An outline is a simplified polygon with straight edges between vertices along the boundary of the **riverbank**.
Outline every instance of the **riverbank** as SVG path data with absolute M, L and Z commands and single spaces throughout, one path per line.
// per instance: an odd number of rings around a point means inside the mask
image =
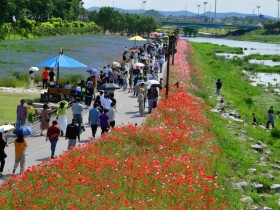
M 213 124 L 213 131 L 216 136 L 218 144 L 223 151 L 219 160 L 220 164 L 217 170 L 223 184 L 222 185 L 227 186 L 225 194 L 229 195 L 232 209 L 242 209 L 251 208 L 256 205 L 259 208 L 268 207 L 275 209 L 279 209 L 279 198 L 275 189 L 275 185 L 280 183 L 280 174 L 277 168 L 277 162 L 280 158 L 279 147 L 280 149 L 280 140 L 276 137 L 272 137 L 272 131 L 265 129 L 267 118 L 267 111 L 271 105 L 275 107 L 274 111 L 276 118 L 276 127 L 279 127 L 280 122 L 277 116 L 279 110 L 280 102 L 279 97 L 272 94 L 261 88 L 250 85 L 247 75 L 243 74 L 238 66 L 228 60 L 222 59 L 216 59 L 215 52 L 220 49 L 216 45 L 196 43 L 192 43 L 194 51 L 191 62 L 195 66 L 201 70 L 204 80 L 200 87 L 200 91 L 193 92 L 204 99 L 211 108 L 213 112 L 208 115 Z M 221 95 L 226 105 L 226 114 L 216 114 L 220 106 L 220 102 L 215 95 L 215 82 L 219 77 L 223 84 Z M 257 126 L 252 126 L 252 114 L 254 112 L 257 120 Z M 234 120 L 227 115 L 233 116 L 232 112 L 238 113 L 234 116 L 240 116 L 242 120 Z

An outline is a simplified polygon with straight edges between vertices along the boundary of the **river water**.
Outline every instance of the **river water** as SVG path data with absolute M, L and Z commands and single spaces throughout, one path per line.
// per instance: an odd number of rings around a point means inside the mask
M 217 53 L 218 56 L 225 56 L 228 60 L 236 56 L 241 57 L 245 55 L 255 54 L 270 55 L 280 55 L 280 44 L 273 44 L 256 42 L 244 41 L 240 41 L 224 39 L 214 38 L 208 38 L 200 37 L 192 38 L 180 37 L 183 39 L 193 42 L 205 43 L 209 43 L 228 46 L 231 47 L 238 47 L 243 48 L 244 55 L 231 54 L 221 53 Z M 256 73 L 246 72 L 249 78 L 254 82 L 250 83 L 255 86 L 258 85 L 270 86 L 274 86 L 278 89 L 280 85 L 280 75 L 271 73 Z M 248 62 L 252 63 L 264 65 L 273 66 L 280 65 L 280 62 L 274 62 L 270 60 L 255 60 L 253 59 Z
M 6 75 L 11 71 L 27 72 L 30 67 L 57 56 L 62 46 L 63 47 L 65 55 L 75 59 L 76 60 L 87 65 L 98 69 L 115 61 L 122 60 L 122 53 L 125 46 L 130 48 L 134 46 L 134 41 L 129 41 L 127 36 L 111 35 L 82 35 L 78 36 L 60 36 L 30 40 L 26 40 L 4 41 L 0 42 L 0 70 L 1 76 Z M 86 74 L 86 69 L 80 68 L 75 68 L 71 69 L 67 68 L 61 68 L 60 71 L 63 74 L 68 73 L 77 74 L 75 73 Z M 137 41 L 136 46 L 144 43 L 145 42 Z

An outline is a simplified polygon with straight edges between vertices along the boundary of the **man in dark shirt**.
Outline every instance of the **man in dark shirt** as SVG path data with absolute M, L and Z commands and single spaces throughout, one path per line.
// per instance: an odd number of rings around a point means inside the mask
M 86 86 L 85 99 L 85 103 L 87 106 L 88 109 L 91 105 L 91 104 L 93 97 L 94 91 L 93 87 L 91 83 L 88 83 L 87 88 Z
M 49 81 L 52 82 L 50 81 L 54 82 L 55 73 L 54 72 L 54 71 L 52 67 L 49 73 Z
M 79 127 L 77 125 L 77 121 L 74 117 L 71 124 L 68 124 L 67 128 L 66 129 L 66 133 L 65 138 L 66 140 L 69 139 L 68 144 L 68 149 L 70 149 L 76 146 L 77 137 L 79 142 L 80 142 L 80 136 Z
M 219 95 L 220 95 L 220 90 L 222 86 L 222 83 L 219 78 L 216 83 L 216 94 Z

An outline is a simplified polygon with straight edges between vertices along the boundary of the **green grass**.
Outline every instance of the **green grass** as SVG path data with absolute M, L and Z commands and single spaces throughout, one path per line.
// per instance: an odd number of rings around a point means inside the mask
M 270 167 L 264 167 L 255 164 L 261 155 L 254 152 L 249 147 L 259 141 L 265 143 L 273 153 L 269 162 L 274 163 L 280 156 L 279 147 L 280 149 L 280 139 L 271 137 L 271 132 L 251 125 L 253 111 L 256 115 L 258 124 L 265 124 L 267 119 L 267 110 L 272 105 L 276 108 L 275 113 L 277 113 L 280 101 L 275 95 L 265 92 L 259 87 L 255 87 L 249 84 L 246 75 L 241 73 L 240 64 L 221 58 L 217 59 L 215 55 L 218 51 L 229 52 L 222 47 L 210 44 L 192 43 L 195 52 L 192 58 L 192 64 L 201 70 L 204 79 L 202 84 L 198 90 L 190 90 L 195 94 L 205 100 L 208 105 L 212 107 L 216 105 L 215 86 L 216 79 L 220 78 L 223 84 L 221 93 L 226 102 L 231 102 L 226 109 L 233 109 L 237 110 L 243 120 L 249 123 L 245 127 L 242 123 L 232 122 L 230 123 L 219 115 L 211 113 L 208 115 L 213 124 L 212 130 L 217 140 L 217 145 L 221 147 L 222 151 L 220 158 L 215 169 L 219 175 L 220 182 L 225 188 L 224 194 L 227 194 L 230 198 L 231 209 L 245 209 L 240 202 L 241 192 L 232 189 L 231 182 L 252 181 L 256 181 L 267 186 L 273 183 L 259 174 L 266 172 Z M 260 195 L 253 189 L 241 193 L 252 197 L 255 201 L 255 205 L 268 206 L 263 204 L 268 203 L 270 208 L 277 209 L 278 207 L 274 196 L 267 196 L 265 203 Z M 274 177 L 275 177 L 274 183 L 280 183 L 280 175 L 279 171 L 275 171 Z M 252 167 L 257 169 L 257 175 L 251 174 L 248 169 Z M 241 135 L 241 130 L 245 130 L 248 134 L 248 136 Z M 280 124 L 280 120 L 276 116 L 276 126 Z M 252 142 L 248 140 L 249 137 L 254 139 Z M 241 138 L 247 138 L 247 140 L 241 140 Z
M 264 34 L 265 31 L 261 29 L 260 30 L 252 31 L 242 36 L 234 36 L 228 37 L 229 39 L 245 41 L 253 41 L 257 42 L 272 43 L 280 43 L 280 35 L 268 35 Z
M 8 124 L 16 122 L 16 109 L 21 99 L 34 99 L 39 98 L 39 94 L 18 93 L 11 92 L 0 92 L 1 103 L 0 110 L 0 125 Z

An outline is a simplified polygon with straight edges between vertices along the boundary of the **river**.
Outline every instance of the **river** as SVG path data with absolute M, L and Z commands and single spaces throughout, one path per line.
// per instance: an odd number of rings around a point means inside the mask
M 225 45 L 231 47 L 239 47 L 243 48 L 243 51 L 245 55 L 254 54 L 259 54 L 280 55 L 280 44 L 273 44 L 257 42 L 243 41 L 239 41 L 226 39 L 216 38 L 212 38 L 198 37 L 194 38 L 184 37 L 180 37 L 183 39 L 193 42 L 207 43 L 211 43 L 221 45 Z
M 110 35 L 81 35 L 79 36 L 60 36 L 30 40 L 1 41 L 0 46 L 0 68 L 1 76 L 6 75 L 10 72 L 16 71 L 23 72 L 28 72 L 29 68 L 39 63 L 57 56 L 62 46 L 63 47 L 65 55 L 71 57 L 80 62 L 95 68 L 101 68 L 105 65 L 109 64 L 113 61 L 122 60 L 122 53 L 125 46 L 133 47 L 135 41 L 128 41 L 128 36 Z M 76 74 L 74 73 L 86 74 L 86 69 L 73 69 L 61 68 L 60 72 L 63 74 L 68 73 Z M 137 41 L 136 45 L 141 45 L 145 42 Z
M 214 38 L 208 38 L 200 37 L 192 38 L 180 37 L 183 39 L 193 42 L 205 43 L 209 43 L 228 46 L 231 47 L 239 47 L 243 48 L 244 55 L 229 54 L 221 53 L 217 53 L 218 56 L 222 55 L 229 59 L 230 59 L 234 56 L 242 57 L 242 56 L 251 54 L 274 55 L 280 55 L 280 44 L 273 44 L 257 42 L 243 41 L 230 40 L 226 39 Z M 272 86 L 276 87 L 277 91 L 280 84 L 280 75 L 271 73 L 252 73 L 248 71 L 246 72 L 248 76 L 253 82 L 251 84 L 255 86 L 257 85 Z M 270 60 L 255 60 L 251 59 L 250 63 L 273 66 L 280 64 L 279 62 L 274 62 Z

